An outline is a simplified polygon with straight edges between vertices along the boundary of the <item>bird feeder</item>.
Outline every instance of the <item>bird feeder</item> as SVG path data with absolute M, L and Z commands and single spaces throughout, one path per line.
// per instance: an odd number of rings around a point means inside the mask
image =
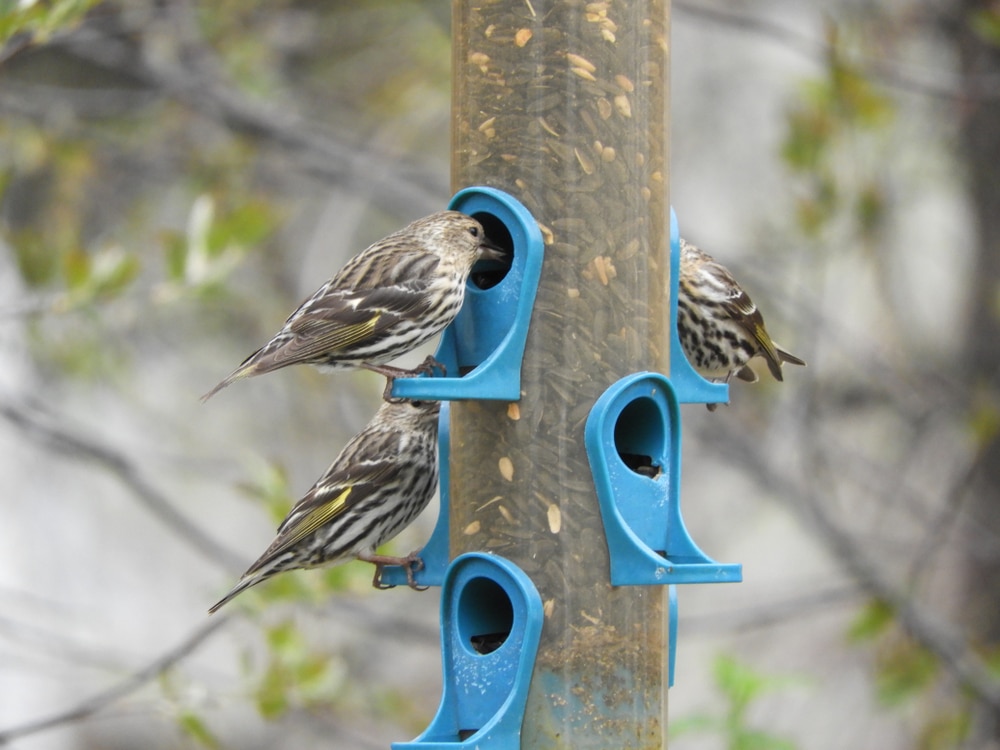
M 512 276 L 509 310 L 499 296 L 466 319 L 461 315 L 444 335 L 439 352 L 456 387 L 485 371 L 506 334 L 479 339 L 494 314 L 499 332 L 524 331 L 523 350 L 502 364 L 520 360 L 517 372 L 502 370 L 498 391 L 438 392 L 451 403 L 447 478 L 449 562 L 442 593 L 442 637 L 445 687 L 439 712 L 426 732 L 403 748 L 517 747 L 534 749 L 665 748 L 667 691 L 673 676 L 672 652 L 676 634 L 676 583 L 739 579 L 739 566 L 719 564 L 702 554 L 683 527 L 678 502 L 680 439 L 678 402 L 726 401 L 726 389 L 696 379 L 680 352 L 676 331 L 677 240 L 668 201 L 669 79 L 669 0 L 453 0 L 452 184 L 464 210 L 490 218 L 483 224 L 492 241 L 512 238 L 513 264 L 540 262 L 533 293 Z M 487 661 L 469 653 L 470 629 L 465 623 L 520 623 L 518 616 L 497 618 L 496 603 L 523 596 L 526 611 L 542 613 L 540 633 L 510 651 L 494 675 Z M 395 395 L 433 393 L 435 377 L 397 380 Z M 520 252 L 516 234 L 536 228 L 544 250 Z M 490 694 L 494 676 L 501 685 L 497 700 L 474 706 L 466 701 Z M 655 505 L 645 510 L 625 496 L 634 491 Z M 472 573 L 469 566 L 490 560 L 493 572 Z M 619 561 L 638 560 L 632 581 Z M 473 291 L 466 303 L 475 307 L 492 289 L 482 297 Z M 658 372 L 678 376 L 680 388 Z

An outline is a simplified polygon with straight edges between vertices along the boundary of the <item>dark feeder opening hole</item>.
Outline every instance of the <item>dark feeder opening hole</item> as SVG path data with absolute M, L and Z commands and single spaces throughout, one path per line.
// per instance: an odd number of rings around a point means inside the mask
M 481 655 L 486 655 L 500 648 L 510 635 L 514 617 L 512 603 L 504 588 L 494 581 L 483 577 L 477 577 L 469 581 L 462 590 L 458 604 L 458 623 L 460 640 L 474 652 Z
M 487 290 L 499 284 L 510 270 L 514 255 L 514 245 L 512 237 L 508 229 L 497 217 L 487 213 L 477 213 L 472 216 L 483 226 L 487 239 L 504 250 L 508 257 L 501 261 L 489 260 L 481 260 L 475 264 L 470 275 L 470 279 L 473 285 L 481 290 Z
M 664 426 L 658 407 L 652 399 L 642 397 L 631 402 L 623 409 L 616 422 L 614 430 L 615 449 L 623 463 L 632 471 L 643 476 L 654 479 L 662 473 L 662 467 L 655 461 L 665 454 L 665 443 Z

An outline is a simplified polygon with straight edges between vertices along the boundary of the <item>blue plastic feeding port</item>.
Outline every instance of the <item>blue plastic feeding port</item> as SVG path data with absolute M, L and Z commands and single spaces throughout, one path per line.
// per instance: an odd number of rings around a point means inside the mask
M 442 584 L 450 557 L 449 536 L 450 491 L 450 413 L 449 404 L 443 402 L 439 416 L 438 447 L 439 479 L 439 515 L 431 536 L 419 553 L 424 566 L 414 573 L 415 582 L 422 586 L 438 586 Z M 384 567 L 381 582 L 385 585 L 398 586 L 408 584 L 405 571 L 401 566 L 393 565 Z
M 543 621 L 541 598 L 530 579 L 516 565 L 501 557 L 475 551 L 456 558 L 449 567 L 443 584 L 441 610 L 443 670 L 443 694 L 439 708 L 429 727 L 412 742 L 392 743 L 393 750 L 454 750 L 460 748 L 477 748 L 481 750 L 507 750 L 520 747 L 521 726 Z
M 662 374 L 646 372 L 625 377 L 606 390 L 592 408 L 585 427 L 585 444 L 595 484 L 609 549 L 612 585 L 735 582 L 742 579 L 741 564 L 719 564 L 706 556 L 693 541 L 684 526 L 679 503 L 680 469 L 680 421 L 678 400 L 671 382 Z
M 512 254 L 510 269 L 477 265 L 470 276 L 463 306 L 458 316 L 443 332 L 435 357 L 446 369 L 444 377 L 396 378 L 392 391 L 393 397 L 446 400 L 477 399 L 516 401 L 520 399 L 521 366 L 527 333 L 542 266 L 543 240 L 536 220 L 520 202 L 502 191 L 486 187 L 471 187 L 458 192 L 451 200 L 448 207 L 476 218 L 483 226 L 488 238 Z
M 670 212 L 671 224 L 670 311 L 670 378 L 680 403 L 729 403 L 729 384 L 712 382 L 702 377 L 689 362 L 681 345 L 677 324 L 680 263 L 680 240 L 678 222 L 672 207 Z

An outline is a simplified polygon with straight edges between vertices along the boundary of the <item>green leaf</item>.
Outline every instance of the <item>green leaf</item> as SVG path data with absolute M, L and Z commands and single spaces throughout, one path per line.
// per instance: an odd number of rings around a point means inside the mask
M 299 571 L 289 571 L 276 576 L 262 585 L 255 588 L 260 601 L 267 603 L 294 601 L 293 602 L 308 601 L 312 595 L 312 590 L 304 578 L 310 574 Z
M 50 283 L 56 278 L 60 263 L 60 253 L 50 246 L 40 232 L 34 229 L 22 229 L 11 234 L 8 238 L 12 245 L 20 274 L 25 283 L 31 287 L 41 287 Z
M 285 662 L 293 662 L 302 658 L 307 649 L 302 635 L 292 620 L 287 620 L 277 625 L 268 628 L 265 635 L 267 643 L 278 658 Z
M 217 256 L 226 250 L 234 246 L 243 248 L 255 245 L 263 241 L 274 231 L 276 224 L 274 212 L 268 203 L 261 200 L 252 200 L 240 205 L 231 211 L 217 218 L 208 231 L 207 242 L 208 253 L 212 256 Z
M 330 655 L 313 650 L 293 621 L 287 620 L 264 630 L 269 652 L 270 660 L 254 694 L 258 709 L 265 718 L 274 718 L 286 712 L 292 705 L 313 706 L 329 703 L 346 678 L 342 670 L 332 670 Z
M 886 207 L 885 196 L 880 185 L 870 182 L 862 188 L 855 201 L 855 211 L 858 225 L 863 235 L 872 236 L 884 225 L 886 217 Z
M 372 567 L 352 564 L 334 566 L 325 570 L 322 577 L 325 590 L 332 592 L 339 592 L 351 589 L 363 578 L 370 581 L 373 574 Z
M 139 271 L 139 260 L 135 255 L 129 254 L 118 247 L 104 248 L 93 255 L 77 249 L 72 249 L 63 255 L 63 272 L 66 284 L 71 293 L 67 303 L 70 307 L 89 304 L 97 300 L 106 300 L 120 295 L 136 277 Z
M 742 716 L 749 704 L 764 694 L 789 686 L 799 681 L 795 677 L 766 675 L 726 654 L 720 654 L 713 663 L 713 672 L 716 684 L 722 691 L 732 705 L 731 714 Z
M 758 730 L 747 730 L 740 733 L 729 745 L 731 750 L 795 750 L 796 745 L 791 741 L 770 733 Z
M 995 6 L 978 9 L 969 14 L 969 23 L 973 31 L 985 41 L 995 46 L 1000 47 L 1000 9 Z
M 342 669 L 337 670 L 332 668 L 331 658 L 325 654 L 316 654 L 299 665 L 295 673 L 296 689 L 302 700 L 306 705 L 317 706 L 331 702 L 341 686 L 346 680 L 346 670 Z
M 291 509 L 295 501 L 289 482 L 287 467 L 277 462 L 269 462 L 255 472 L 252 480 L 238 485 L 241 491 L 254 500 L 263 504 L 274 524 L 279 525 Z
M 185 733 L 201 746 L 213 750 L 221 747 L 221 744 L 202 719 L 191 711 L 184 711 L 177 718 L 178 724 Z
M 788 130 L 781 147 L 781 155 L 785 162 L 795 171 L 810 172 L 814 170 L 821 164 L 829 149 L 835 126 L 829 114 L 817 108 L 802 107 L 791 111 L 788 116 Z
M 880 700 L 888 705 L 897 705 L 919 694 L 930 685 L 939 670 L 939 662 L 935 656 L 910 638 L 898 637 L 881 649 L 877 659 L 876 687 Z
M 50 0 L 46 3 L 35 0 L 0 0 L 0 45 L 5 44 L 15 35 L 21 33 L 31 34 L 36 42 L 44 42 L 55 32 L 63 30 L 80 21 L 85 13 L 99 2 L 99 0 Z
M 165 230 L 160 233 L 160 240 L 163 246 L 167 279 L 175 283 L 183 283 L 185 279 L 185 271 L 187 260 L 187 245 L 182 234 L 172 230 Z
M 809 198 L 801 198 L 796 202 L 795 209 L 796 220 L 800 228 L 807 236 L 814 237 L 818 235 L 829 221 L 830 215 L 819 201 Z
M 415 734 L 423 730 L 427 724 L 426 709 L 419 705 L 420 697 L 411 690 L 405 690 L 394 687 L 375 688 L 369 693 L 361 696 L 362 702 L 371 708 L 371 714 L 376 717 L 383 717 L 391 720 L 397 725 L 408 729 Z M 354 685 L 348 685 L 349 677 L 344 669 L 341 675 L 341 687 L 347 684 L 352 696 L 358 695 Z
M 969 419 L 969 427 L 974 444 L 981 447 L 989 446 L 1000 432 L 1000 410 L 993 403 L 982 400 L 975 408 Z
M 73 248 L 62 255 L 63 274 L 67 287 L 71 290 L 82 289 L 91 279 L 92 266 L 89 254 L 78 248 Z
M 982 654 L 987 669 L 995 676 L 1000 677 L 1000 647 L 993 647 Z
M 254 695 L 255 702 L 260 715 L 266 719 L 275 719 L 284 714 L 290 707 L 287 674 L 281 664 L 272 661 L 269 665 L 258 685 Z
M 848 639 L 856 642 L 869 641 L 886 632 L 887 628 L 894 622 L 895 611 L 883 601 L 878 599 L 872 599 L 865 605 L 849 627 L 847 633 Z
M 724 731 L 725 723 L 718 718 L 712 716 L 707 714 L 696 714 L 688 716 L 680 717 L 671 719 L 668 729 L 670 738 L 678 737 L 686 734 L 715 731 L 720 732 Z
M 728 655 L 723 654 L 716 658 L 713 665 L 713 672 L 716 685 L 720 688 L 732 704 L 741 710 L 762 692 L 766 687 L 766 680 L 755 671 Z
M 949 750 L 962 746 L 967 739 L 971 725 L 972 714 L 967 710 L 958 710 L 949 712 L 942 712 L 933 716 L 924 724 L 917 740 L 917 750 Z
M 93 293 L 95 298 L 109 298 L 117 296 L 122 293 L 137 276 L 140 269 L 140 262 L 136 255 L 124 252 L 119 248 L 109 248 L 98 253 L 94 259 L 93 268 Z
M 838 59 L 831 67 L 830 78 L 832 99 L 846 122 L 860 127 L 871 128 L 884 124 L 892 116 L 894 109 L 890 100 L 856 67 Z
M 785 738 L 751 727 L 747 720 L 748 709 L 751 703 L 765 693 L 784 687 L 800 681 L 792 677 L 764 675 L 727 654 L 719 654 L 713 662 L 714 681 L 726 699 L 719 716 L 705 713 L 672 719 L 669 730 L 672 737 L 682 734 L 702 733 L 720 735 L 730 750 L 794 750 L 795 744 Z

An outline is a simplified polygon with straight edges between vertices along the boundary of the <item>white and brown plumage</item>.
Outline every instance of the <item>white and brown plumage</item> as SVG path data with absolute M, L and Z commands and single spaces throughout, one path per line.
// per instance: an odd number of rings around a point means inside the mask
M 767 331 L 761 314 L 754 303 L 726 268 L 709 255 L 682 238 L 680 242 L 680 264 L 677 325 L 681 344 L 691 365 L 706 379 L 727 382 L 734 376 L 747 382 L 756 382 L 758 377 L 748 363 L 753 357 L 762 356 L 775 380 L 782 381 L 782 363 L 805 365 L 804 361 L 786 351 L 773 341 Z
M 482 225 L 473 218 L 454 211 L 442 211 L 418 220 L 368 247 L 356 256 L 291 314 L 280 331 L 202 398 L 206 400 L 236 380 L 258 375 L 296 364 L 309 364 L 330 370 L 363 367 L 391 377 L 411 373 L 384 365 L 389 361 L 418 347 L 444 329 L 457 315 L 463 303 L 466 284 L 474 263 L 481 258 L 503 260 L 504 252 L 487 241 Z
M 349 441 L 324 474 L 293 508 L 279 527 L 275 538 L 260 558 L 247 570 L 233 589 L 208 611 L 213 613 L 243 591 L 284 571 L 333 565 L 355 558 L 377 565 L 373 584 L 379 587 L 383 565 L 405 565 L 409 585 L 416 589 L 412 572 L 423 565 L 415 552 L 401 558 L 376 554 L 377 548 L 394 537 L 415 520 L 433 496 L 438 482 L 437 442 L 439 403 L 435 401 L 414 401 L 399 399 L 384 402 L 369 424 Z

